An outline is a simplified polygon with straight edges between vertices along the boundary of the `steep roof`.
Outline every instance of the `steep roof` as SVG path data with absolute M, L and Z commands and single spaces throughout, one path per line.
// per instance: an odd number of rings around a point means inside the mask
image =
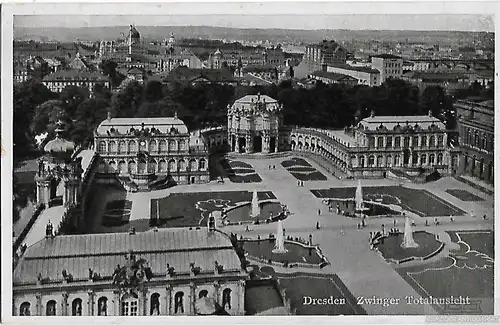
M 366 129 L 371 130 L 377 130 L 381 125 L 388 129 L 388 130 L 392 130 L 399 125 L 402 128 L 409 126 L 413 128 L 417 125 L 423 129 L 427 129 L 433 125 L 440 128 L 444 130 L 445 126 L 438 118 L 426 115 L 422 115 L 420 116 L 378 116 L 368 117 L 361 120 L 359 124 Z
M 183 66 L 179 66 L 171 71 L 166 80 L 168 82 L 173 82 L 178 81 L 183 82 L 187 81 L 188 82 L 194 81 L 201 78 L 209 81 L 216 82 L 234 82 L 233 76 L 229 70 L 225 69 L 202 69 L 188 68 Z
M 316 76 L 331 79 L 329 80 L 340 81 L 357 81 L 357 79 L 346 75 L 337 73 L 322 71 L 316 71 L 311 74 L 314 76 Z
M 39 272 L 43 278 L 48 278 L 52 281 L 63 281 L 62 270 L 66 270 L 76 280 L 87 280 L 89 268 L 102 276 L 111 276 L 117 265 L 124 265 L 126 261 L 125 257 L 131 251 L 136 255 L 137 259 L 144 259 L 150 264 L 153 274 L 157 275 L 166 273 L 167 263 L 174 268 L 176 273 L 189 273 L 192 262 L 203 271 L 213 271 L 215 260 L 226 270 L 240 271 L 240 261 L 232 246 L 230 239 L 218 232 L 210 232 L 205 228 L 189 230 L 188 228 L 172 228 L 153 231 L 141 232 L 131 235 L 127 233 L 116 233 L 56 236 L 52 238 L 45 238 L 31 246 L 26 250 L 14 272 L 13 279 L 15 284 L 36 282 Z
M 169 133 L 173 129 L 182 134 L 188 134 L 188 130 L 183 121 L 175 117 L 156 117 L 152 118 L 113 118 L 102 121 L 97 128 L 97 133 L 100 135 L 106 135 L 108 131 L 111 132 L 117 132 L 121 134 L 127 134 L 132 127 L 136 130 L 140 130 L 144 124 L 144 128 L 154 128 L 162 133 Z
M 329 66 L 336 68 L 338 68 L 348 70 L 362 72 L 375 74 L 379 74 L 381 73 L 377 70 L 369 67 L 355 66 L 351 66 L 347 64 L 329 64 Z
M 82 81 L 87 80 L 100 81 L 104 82 L 109 80 L 109 78 L 98 72 L 81 71 L 73 70 L 60 70 L 50 74 L 45 77 L 42 81 L 65 81 L 63 80 L 70 81 L 74 80 L 77 81 Z

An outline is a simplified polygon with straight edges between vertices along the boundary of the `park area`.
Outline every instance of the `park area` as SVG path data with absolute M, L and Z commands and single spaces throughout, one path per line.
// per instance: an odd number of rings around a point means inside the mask
M 246 252 L 251 256 L 258 259 L 261 258 L 266 261 L 270 261 L 284 263 L 301 263 L 320 266 L 319 265 L 325 262 L 323 258 L 318 254 L 315 247 L 309 247 L 288 241 L 286 241 L 284 246 L 287 251 L 286 253 L 277 254 L 272 252 L 275 247 L 275 239 L 263 239 L 259 240 L 245 241 L 243 246 Z
M 425 190 L 412 189 L 401 186 L 385 186 L 381 187 L 375 186 L 370 187 L 363 187 L 363 197 L 365 201 L 374 201 L 382 204 L 399 206 L 403 209 L 417 214 L 422 217 L 447 217 L 467 214 L 464 211 Z M 333 199 L 342 199 L 355 198 L 356 187 L 344 187 L 342 188 L 316 189 L 311 190 L 312 194 L 318 198 Z
M 463 201 L 467 202 L 471 202 L 484 201 L 484 199 L 474 194 L 473 194 L 466 190 L 460 189 L 447 189 L 446 192 L 451 195 Z
M 223 191 L 221 192 L 204 192 L 182 193 L 173 193 L 164 198 L 151 200 L 151 207 L 150 216 L 156 225 L 166 227 L 182 227 L 205 226 L 211 212 L 216 211 L 223 211 L 238 205 L 238 203 L 249 202 L 252 200 L 252 192 L 244 191 Z M 271 191 L 257 192 L 259 201 L 277 199 Z M 239 221 L 251 221 L 254 219 L 249 215 L 243 216 L 234 212 L 235 217 L 239 218 Z M 263 211 L 271 212 L 273 211 L 277 212 L 276 205 L 270 205 L 264 204 Z M 247 210 L 248 212 L 248 207 L 243 206 Z
M 446 305 L 434 305 L 435 310 L 443 314 L 477 314 L 484 315 L 493 314 L 494 280 L 493 272 L 494 268 L 494 245 L 493 241 L 494 235 L 491 231 L 484 230 L 480 231 L 447 231 L 453 243 L 457 244 L 456 249 L 451 249 L 447 257 L 428 264 L 397 268 L 397 272 L 423 297 L 443 298 L 452 296 L 457 297 L 470 297 L 470 303 L 465 305 L 452 304 Z
M 376 244 L 377 249 L 385 259 L 391 261 L 399 263 L 415 259 L 428 258 L 438 253 L 443 246 L 442 242 L 438 241 L 435 235 L 424 231 L 417 231 L 413 233 L 413 239 L 418 245 L 418 247 L 404 248 L 402 246 L 404 234 L 400 233 L 396 235 L 391 235 L 384 238 L 377 246 Z
M 225 172 L 230 180 L 234 183 L 257 183 L 263 181 L 260 177 L 256 172 L 253 167 L 253 166 L 247 163 L 239 161 L 234 161 L 227 159 L 222 159 L 220 163 Z
M 301 158 L 295 158 L 288 159 L 281 162 L 281 165 L 287 169 L 293 177 L 294 176 L 297 180 L 304 181 L 326 181 L 327 177 L 313 167 L 305 160 Z

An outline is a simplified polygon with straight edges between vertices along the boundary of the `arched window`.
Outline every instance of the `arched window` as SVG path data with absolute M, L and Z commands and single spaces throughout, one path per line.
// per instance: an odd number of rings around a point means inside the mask
M 412 142 L 412 146 L 414 147 L 418 147 L 419 145 L 418 140 L 419 142 L 419 137 L 417 136 L 413 136 Z
M 375 157 L 372 155 L 371 154 L 368 158 L 368 166 L 371 167 L 375 165 Z
M 377 140 L 377 147 L 381 148 L 382 146 L 383 148 L 383 137 L 378 137 Z
M 131 174 L 135 174 L 137 170 L 137 166 L 135 162 L 136 161 L 129 161 L 128 170 L 129 168 L 129 173 Z
M 79 298 L 77 298 L 72 301 L 72 316 L 82 316 L 82 300 Z
M 155 293 L 151 295 L 150 311 L 150 315 L 158 316 L 160 313 L 160 295 L 159 293 Z
M 102 297 L 98 299 L 98 316 L 107 316 L 107 301 L 108 301 L 107 297 Z
M 139 174 L 145 174 L 146 172 L 146 161 L 144 159 L 140 159 L 138 163 L 138 167 L 137 172 Z
M 55 300 L 51 300 L 47 302 L 46 307 L 46 316 L 56 316 L 56 302 Z
M 399 166 L 400 162 L 400 157 L 399 155 L 395 155 L 394 158 L 394 164 L 395 166 Z
M 434 165 L 435 161 L 435 156 L 434 154 L 430 154 L 429 157 L 429 163 L 430 165 Z
M 486 134 L 484 134 L 482 140 L 482 144 L 481 149 L 486 150 L 488 150 L 488 145 L 487 138 Z
M 159 143 L 159 151 L 160 153 L 168 151 L 167 150 L 167 142 L 165 140 L 161 140 Z
M 382 155 L 378 155 L 377 158 L 377 166 L 382 166 L 383 161 L 383 157 Z
M 430 136 L 429 139 L 429 147 L 435 147 L 435 136 Z
M 178 161 L 178 168 L 180 171 L 184 171 L 186 166 L 186 162 L 182 159 Z
M 159 165 L 159 172 L 162 173 L 166 172 L 167 170 L 167 165 L 165 160 L 160 160 Z
M 204 159 L 200 159 L 198 164 L 199 170 L 205 170 L 206 166 L 206 160 Z
M 146 141 L 142 140 L 144 141 L 140 141 L 139 144 L 139 151 L 141 152 L 145 152 L 147 151 L 146 147 L 147 149 L 147 145 Z
M 392 144 L 393 140 L 392 136 L 388 136 L 386 139 L 386 147 L 392 147 Z
M 115 153 L 117 152 L 117 145 L 115 141 L 110 141 L 108 147 L 108 152 Z
M 108 172 L 111 173 L 115 173 L 116 171 L 116 162 L 112 161 L 110 161 L 108 165 Z
M 443 154 L 441 153 L 440 152 L 437 156 L 437 163 L 438 165 L 442 165 L 443 163 Z
M 120 161 L 118 165 L 118 169 L 120 174 L 123 174 L 127 173 L 127 166 L 126 162 L 122 160 L 123 161 Z
M 208 295 L 208 291 L 206 290 L 201 290 L 199 293 L 199 299 L 205 297 L 209 296 Z
M 467 144 L 471 145 L 473 144 L 473 140 L 472 133 L 471 129 L 468 129 L 467 127 Z
M 149 152 L 156 152 L 157 150 L 157 142 L 155 140 L 151 140 L 149 143 Z
M 189 170 L 192 171 L 196 171 L 197 169 L 197 164 L 195 159 L 191 159 L 189 162 Z
M 387 155 L 386 160 L 386 165 L 387 167 L 391 167 L 392 165 L 392 157 L 391 155 Z
M 127 150 L 127 146 L 125 141 L 120 141 L 119 144 L 118 149 L 118 153 L 125 153 Z
M 99 144 L 99 153 L 106 153 L 106 142 L 104 141 L 100 141 Z
M 169 151 L 175 151 L 176 149 L 176 142 L 174 140 L 170 140 L 169 143 Z
M 174 297 L 174 312 L 175 314 L 180 313 L 184 313 L 184 304 L 183 297 L 184 299 L 184 294 L 181 290 L 180 292 L 177 292 Z
M 474 146 L 479 147 L 480 138 L 479 135 L 479 131 L 475 131 L 474 140 Z
M 408 136 L 405 136 L 403 142 L 403 144 L 404 148 L 408 148 L 409 147 L 409 143 L 410 139 Z
M 30 306 L 31 308 L 31 306 L 29 302 L 24 302 L 20 305 L 19 312 L 19 316 L 31 316 Z
M 150 159 L 148 165 L 148 172 L 151 173 L 156 173 L 157 168 L 157 164 L 155 160 L 154 159 Z
M 179 142 L 179 150 L 186 150 L 186 143 L 184 139 L 181 139 Z
M 375 138 L 371 136 L 369 136 L 368 139 L 368 147 L 371 148 L 375 147 Z
M 421 146 L 423 147 L 427 147 L 427 136 L 422 136 L 421 141 Z
M 231 309 L 231 289 L 229 288 L 227 288 L 223 290 L 222 299 L 222 307 L 225 309 Z
M 175 160 L 171 159 L 168 163 L 168 171 L 171 172 L 176 171 L 176 167 Z
M 359 167 L 365 167 L 365 160 L 364 156 L 360 156 L 359 161 L 360 161 L 359 163 Z
M 138 314 L 138 301 L 137 297 L 131 294 L 127 294 L 122 298 L 121 307 L 121 316 L 137 316 Z
M 444 136 L 442 135 L 438 135 L 438 147 L 444 147 Z
M 129 152 L 133 153 L 137 152 L 137 144 L 135 140 L 131 140 L 129 143 Z

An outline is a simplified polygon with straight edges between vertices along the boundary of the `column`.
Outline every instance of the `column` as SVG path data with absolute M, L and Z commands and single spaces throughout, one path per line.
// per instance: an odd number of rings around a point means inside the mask
M 408 163 L 409 167 L 413 166 L 413 153 L 411 149 L 409 151 L 409 159 Z M 410 148 L 411 146 L 412 139 L 410 136 Z
M 238 134 L 236 134 L 235 139 L 236 137 L 235 142 L 235 150 L 236 148 L 235 152 L 238 153 L 239 153 L 241 149 L 240 146 L 240 140 L 239 142 L 240 135 Z
M 239 298 L 238 307 L 238 314 L 240 315 L 244 315 L 245 310 L 244 309 L 245 288 L 245 282 L 244 280 L 240 280 L 238 283 L 238 289 L 239 287 L 238 294 L 238 300 Z
M 275 145 L 274 152 L 277 153 L 278 151 L 279 143 L 279 139 L 278 134 L 276 134 L 275 139 Z
M 245 152 L 247 153 L 251 153 L 253 152 L 251 137 L 250 135 L 246 135 L 245 137 L 246 141 L 246 148 Z
M 387 136 L 383 136 L 383 147 L 386 148 L 387 144 Z
M 139 315 L 143 315 L 145 316 L 149 315 L 148 308 L 148 289 L 146 288 L 145 287 L 141 293 L 142 295 L 139 300 L 140 307 L 140 311 Z
M 93 316 L 94 314 L 94 302 L 95 294 L 93 290 L 89 290 L 88 293 L 88 316 Z
M 171 315 L 171 310 L 172 292 L 172 287 L 169 283 L 166 287 L 165 303 L 164 312 L 163 314 L 169 316 L 167 315 Z
M 195 300 L 196 294 L 195 292 L 196 286 L 194 282 L 190 282 L 189 286 L 190 288 L 190 295 L 189 299 L 190 303 L 189 310 L 189 315 L 194 315 L 196 314 L 195 310 L 195 306 L 196 298 Z
M 114 295 L 114 316 L 119 316 L 121 315 L 120 306 L 120 292 L 119 290 L 115 290 L 113 291 Z
M 220 289 L 220 283 L 218 281 L 214 281 L 213 285 L 214 287 L 214 297 L 213 297 L 215 301 L 219 304 L 220 304 L 220 297 L 219 293 Z
M 409 136 L 409 147 L 412 148 L 413 146 L 413 136 Z
M 63 297 L 61 304 L 61 316 L 70 316 L 70 313 L 68 313 L 68 296 L 69 296 L 67 292 L 63 292 L 65 293 L 62 293 L 62 299 Z
M 35 315 L 32 316 L 38 315 L 39 316 L 43 316 L 44 314 L 43 312 L 42 297 L 41 293 L 36 293 L 35 297 L 36 297 Z

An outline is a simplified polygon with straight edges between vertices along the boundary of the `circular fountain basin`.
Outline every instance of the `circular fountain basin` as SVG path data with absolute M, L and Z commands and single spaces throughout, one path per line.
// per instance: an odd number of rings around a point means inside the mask
M 404 234 L 402 233 L 395 235 L 391 235 L 384 237 L 382 241 L 378 243 L 375 247 L 386 261 L 399 264 L 415 260 L 426 260 L 436 255 L 444 248 L 444 243 L 436 239 L 436 235 L 423 231 L 415 231 L 413 234 L 413 239 L 418 246 L 414 247 L 406 248 L 402 246 L 404 238 Z
M 257 215 L 257 217 L 251 217 L 251 203 L 246 203 L 236 207 L 230 209 L 226 211 L 226 216 L 224 220 L 228 221 L 229 223 L 250 222 L 255 222 L 257 219 L 260 222 L 265 222 L 266 219 L 269 219 L 271 212 L 274 218 L 275 217 L 282 213 L 283 209 L 279 202 L 259 202 L 260 210 L 260 214 Z

